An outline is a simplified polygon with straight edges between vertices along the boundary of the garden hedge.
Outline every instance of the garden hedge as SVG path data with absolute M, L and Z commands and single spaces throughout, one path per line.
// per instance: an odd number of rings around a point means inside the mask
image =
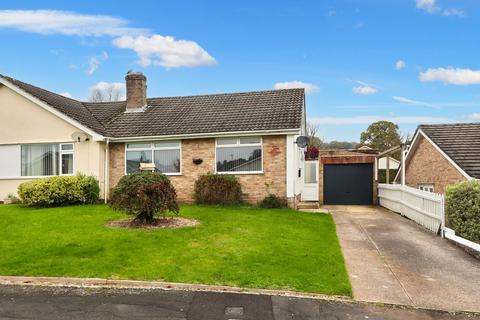
M 63 206 L 77 204 L 92 204 L 98 202 L 100 188 L 98 181 L 95 177 L 79 174 L 75 176 L 58 176 L 36 179 L 22 183 L 18 188 L 18 194 L 23 204 L 30 206 L 43 207 Z
M 477 243 L 480 243 L 480 181 L 466 181 L 454 185 L 447 188 L 445 193 L 446 201 L 446 210 L 448 227 L 452 228 L 458 235 L 462 237 Z
M 194 199 L 196 204 L 218 204 L 222 205 L 237 204 L 241 202 L 242 192 L 241 185 L 237 177 L 230 175 L 223 175 L 207 173 L 208 174 L 201 175 L 196 181 L 194 187 Z

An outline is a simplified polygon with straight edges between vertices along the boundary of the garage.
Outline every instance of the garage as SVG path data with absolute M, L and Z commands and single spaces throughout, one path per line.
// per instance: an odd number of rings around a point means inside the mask
M 373 164 L 364 163 L 362 164 L 328 164 L 324 165 L 324 204 L 341 205 L 354 204 L 371 205 L 373 202 Z
M 319 189 L 320 203 L 331 205 L 370 205 L 375 204 L 376 195 L 375 173 L 375 160 L 376 153 L 371 152 L 338 150 L 332 151 L 324 151 L 320 153 L 319 180 Z

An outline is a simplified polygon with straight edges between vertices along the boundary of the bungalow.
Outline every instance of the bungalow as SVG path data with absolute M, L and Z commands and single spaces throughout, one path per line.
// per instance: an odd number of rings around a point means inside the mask
M 96 176 L 101 186 L 101 197 L 108 199 L 111 190 L 123 175 L 139 170 L 140 163 L 153 163 L 156 169 L 169 176 L 178 193 L 179 200 L 187 202 L 192 200 L 194 182 L 201 173 L 231 174 L 238 177 L 242 185 L 246 201 L 255 203 L 270 193 L 286 198 L 293 207 L 302 191 L 303 151 L 296 143 L 296 138 L 305 133 L 305 101 L 303 89 L 293 89 L 176 97 L 147 98 L 146 78 L 142 73 L 130 72 L 126 75 L 126 101 L 99 103 L 83 102 L 68 98 L 6 76 L 0 76 L 0 199 L 4 199 L 9 193 L 15 193 L 19 184 L 30 179 L 56 175 L 71 175 L 79 172 Z
M 480 178 L 480 123 L 460 123 L 456 124 L 419 125 L 413 138 L 405 158 L 405 184 L 412 187 L 427 191 L 438 193 L 444 193 L 446 187 L 459 182 L 469 180 Z M 400 181 L 399 174 L 397 174 L 396 181 Z

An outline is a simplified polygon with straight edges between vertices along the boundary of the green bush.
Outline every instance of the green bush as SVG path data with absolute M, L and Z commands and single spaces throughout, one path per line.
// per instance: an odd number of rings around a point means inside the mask
M 286 208 L 287 206 L 287 201 L 285 198 L 277 197 L 279 196 L 273 194 L 269 194 L 269 195 L 259 202 L 259 207 L 264 208 Z
M 163 174 L 155 172 L 142 171 L 144 172 L 136 172 L 122 177 L 119 182 L 113 190 L 110 206 L 115 209 L 127 212 L 129 214 L 134 215 L 136 220 L 145 223 L 153 223 L 156 216 L 161 215 L 165 218 L 168 211 L 178 216 L 179 208 L 176 198 L 176 192 L 169 179 Z
M 236 177 L 232 175 L 221 175 L 208 173 L 200 176 L 196 181 L 194 187 L 194 199 L 196 203 L 201 204 L 221 204 L 219 205 L 237 204 L 241 202 L 242 191 L 240 183 Z
M 18 188 L 18 194 L 23 203 L 29 206 L 43 207 L 58 206 L 63 206 L 77 204 L 92 204 L 98 201 L 100 191 L 98 181 L 95 177 L 79 174 L 75 176 L 58 176 L 36 179 L 22 183 Z
M 452 228 L 456 233 L 462 237 L 477 243 L 480 243 L 480 181 L 465 181 L 452 186 L 448 187 L 445 194 L 446 198 L 446 211 L 448 219 L 448 226 Z

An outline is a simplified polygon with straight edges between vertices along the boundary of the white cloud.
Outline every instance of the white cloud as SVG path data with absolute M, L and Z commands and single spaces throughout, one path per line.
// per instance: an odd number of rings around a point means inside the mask
M 323 125 L 353 125 L 362 124 L 366 125 L 374 122 L 383 120 L 390 121 L 397 124 L 418 124 L 441 123 L 448 123 L 454 121 L 450 118 L 437 117 L 407 116 L 382 116 L 372 115 L 370 116 L 339 117 L 325 117 L 309 118 L 309 121 Z
M 431 68 L 423 72 L 421 72 L 419 77 L 422 82 L 438 81 L 442 81 L 446 84 L 463 85 L 467 85 L 480 84 L 480 70 L 463 69 L 457 68 Z
M 99 82 L 95 85 L 89 88 L 90 92 L 97 90 L 104 92 L 120 92 L 120 100 L 124 100 L 126 96 L 125 89 L 125 84 L 120 82 L 111 82 L 113 83 L 105 82 Z
M 417 8 L 424 11 L 429 14 L 439 14 L 444 16 L 448 16 L 465 17 L 466 15 L 465 11 L 457 8 L 450 8 L 442 10 L 442 8 L 437 4 L 436 0 L 416 0 L 416 4 Z
M 129 36 L 123 36 L 113 40 L 113 44 L 119 48 L 132 49 L 137 53 L 140 59 L 138 63 L 145 67 L 152 64 L 168 68 L 185 67 L 194 67 L 204 65 L 210 65 L 216 63 L 215 59 L 210 55 L 194 41 L 184 40 L 178 40 L 170 36 L 164 36 L 156 34 L 150 37 L 142 36 L 135 37 Z
M 71 94 L 68 92 L 61 92 L 63 93 L 58 93 L 61 95 L 68 98 L 73 98 L 72 94 Z
M 427 102 L 419 101 L 411 99 L 404 97 L 397 96 L 393 96 L 392 99 L 399 102 L 409 104 L 415 105 L 428 107 L 437 108 L 438 106 Z
M 405 68 L 406 66 L 406 62 L 403 60 L 398 60 L 395 64 L 395 66 L 396 70 L 400 70 Z
M 284 82 L 279 82 L 274 84 L 273 88 L 277 90 L 283 89 L 300 88 L 304 88 L 306 94 L 310 94 L 319 91 L 320 87 L 311 83 L 307 83 L 294 80 L 296 81 Z
M 470 119 L 475 120 L 479 120 L 480 122 L 480 113 L 474 113 L 467 116 Z
M 460 9 L 452 8 L 448 9 L 447 9 L 442 12 L 442 15 L 446 16 L 450 16 L 465 17 L 466 15 L 465 11 Z
M 416 4 L 417 8 L 422 10 L 428 13 L 432 14 L 436 13 L 441 9 L 437 6 L 436 1 L 437 0 L 416 0 Z
M 90 57 L 88 66 L 87 73 L 88 75 L 92 75 L 98 68 L 99 67 L 101 62 L 104 61 L 106 61 L 108 58 L 109 57 L 107 52 L 103 51 L 101 55 L 97 56 Z
M 377 93 L 378 91 L 378 89 L 372 86 L 367 85 L 363 85 L 361 86 L 353 87 L 352 90 L 353 93 L 360 95 L 373 95 Z
M 10 28 L 22 31 L 43 34 L 54 34 L 84 36 L 111 36 L 136 35 L 146 33 L 146 29 L 128 27 L 128 21 L 117 17 L 102 15 L 89 15 L 66 11 L 48 10 L 0 10 L 0 28 Z
M 415 100 L 409 98 L 397 96 L 393 96 L 392 99 L 398 102 L 408 104 L 427 107 L 433 108 L 456 107 L 479 107 L 480 103 L 465 102 L 461 102 L 439 103 L 434 103 Z
M 89 64 L 87 72 L 88 75 L 92 75 L 96 70 L 98 67 L 100 63 L 98 59 L 95 57 L 90 57 Z

